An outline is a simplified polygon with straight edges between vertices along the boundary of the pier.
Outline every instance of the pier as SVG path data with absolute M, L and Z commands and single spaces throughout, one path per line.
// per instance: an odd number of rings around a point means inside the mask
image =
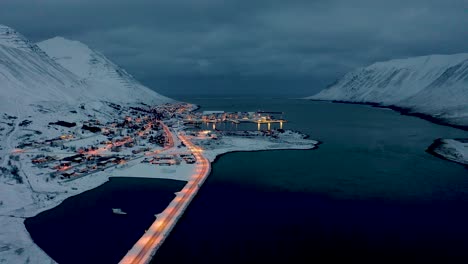
M 256 123 L 257 125 L 257 129 L 261 131 L 261 125 L 263 124 L 267 124 L 269 131 L 271 128 L 271 124 L 280 124 L 280 129 L 283 129 L 283 124 L 287 122 L 287 120 L 281 119 L 277 120 L 277 119 L 273 120 L 251 119 L 236 119 L 214 120 L 204 120 L 200 119 L 198 120 L 184 120 L 184 123 L 187 124 L 200 125 L 204 123 L 207 124 L 212 124 L 214 129 L 216 128 L 216 124 L 221 123 L 231 123 L 235 124 L 248 123 Z
M 280 129 L 284 128 L 282 124 L 288 122 L 283 117 L 284 112 L 272 111 L 243 112 L 235 112 L 213 111 L 205 111 L 201 113 L 194 113 L 189 116 L 183 120 L 185 124 L 198 125 L 212 123 L 215 130 L 217 123 L 232 123 L 236 124 L 247 123 L 254 123 L 258 124 L 258 128 L 260 131 L 260 124 L 267 124 L 270 131 L 271 124 L 280 123 Z

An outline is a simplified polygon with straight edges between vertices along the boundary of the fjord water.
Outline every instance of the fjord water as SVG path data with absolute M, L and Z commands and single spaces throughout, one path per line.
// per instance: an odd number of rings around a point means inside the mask
M 393 111 L 360 105 L 280 99 L 184 99 L 187 101 L 201 105 L 203 110 L 246 111 L 285 111 L 285 118 L 289 120 L 285 128 L 301 131 L 322 142 L 318 150 L 301 151 L 297 150 L 230 153 L 219 158 L 213 165 L 212 173 L 171 234 L 155 256 L 153 263 L 314 263 L 329 263 L 333 261 L 384 263 L 421 263 L 468 263 L 468 170 L 463 166 L 436 158 L 424 151 L 437 138 L 468 137 L 466 131 L 438 125 L 414 117 L 401 115 Z
M 186 182 L 163 179 L 125 178 L 110 178 L 110 181 L 96 188 L 73 197 L 67 199 L 57 207 L 41 213 L 35 217 L 26 219 L 25 224 L 27 229 L 34 241 L 38 245 L 51 257 L 57 262 L 65 264 L 102 263 L 117 263 L 143 234 L 155 219 L 155 214 L 162 212 L 174 197 L 176 192 L 183 188 Z M 128 215 L 120 215 L 112 213 L 112 208 L 121 208 Z M 31 263 L 39 263 L 38 260 L 31 260 Z

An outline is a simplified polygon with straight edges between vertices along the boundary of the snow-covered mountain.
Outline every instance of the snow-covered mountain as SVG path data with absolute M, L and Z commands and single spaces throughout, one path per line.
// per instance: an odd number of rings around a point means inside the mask
M 76 87 L 83 86 L 74 74 L 60 66 L 51 59 L 36 45 L 14 30 L 8 27 L 0 25 L 0 110 L 9 111 L 13 105 L 25 105 L 28 103 L 42 101 L 60 101 L 70 102 L 81 95 Z
M 452 124 L 468 126 L 468 54 L 441 55 L 434 55 L 386 61 L 376 63 L 364 68 L 360 68 L 349 73 L 326 89 L 307 99 L 345 101 L 363 103 L 377 103 L 387 107 L 391 105 L 409 109 L 413 112 L 427 114 Z
M 17 149 L 38 142 L 44 142 L 50 139 L 56 139 L 61 136 L 73 134 L 77 141 L 87 142 L 97 136 L 80 129 L 90 119 L 105 123 L 121 118 L 129 113 L 129 106 L 137 106 L 141 103 L 152 105 L 173 101 L 153 91 L 137 82 L 132 76 L 97 52 L 78 42 L 55 38 L 36 45 L 15 30 L 6 26 L 0 25 L 0 227 L 0 263 L 26 263 L 32 260 L 36 263 L 56 263 L 43 252 L 32 240 L 23 223 L 25 218 L 33 216 L 40 212 L 58 204 L 80 187 L 84 191 L 104 183 L 107 179 L 97 177 L 88 184 L 73 183 L 69 185 L 59 183 L 56 178 L 45 177 L 47 173 L 39 173 L 28 171 L 23 163 L 31 164 L 31 156 L 48 153 L 48 146 L 40 147 L 36 153 L 29 153 L 22 157 L 17 155 Z M 57 125 L 58 121 L 74 124 L 72 127 Z
M 105 101 L 116 103 L 136 103 L 141 102 L 149 104 L 156 104 L 170 101 L 170 99 L 159 94 L 137 82 L 133 77 L 99 53 L 91 50 L 85 44 L 60 38 L 55 38 L 43 42 L 38 45 L 33 43 L 12 28 L 0 24 L 0 111 L 11 112 L 12 108 L 19 106 L 23 107 L 41 102 L 51 102 L 76 105 L 82 102 Z
M 144 102 L 150 104 L 156 104 L 169 101 L 171 100 L 156 93 L 152 90 L 142 85 L 123 69 L 113 63 L 100 53 L 92 50 L 86 45 L 80 42 L 70 40 L 60 37 L 57 37 L 38 43 L 38 46 L 60 65 L 77 75 L 80 79 L 92 88 L 86 94 L 92 98 L 101 98 L 104 100 L 114 102 Z

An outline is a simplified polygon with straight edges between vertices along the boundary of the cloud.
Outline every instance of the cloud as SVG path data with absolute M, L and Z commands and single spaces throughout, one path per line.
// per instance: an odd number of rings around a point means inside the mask
M 263 0 L 250 1 L 230 0 L 135 0 L 131 1 L 117 0 L 2 0 L 0 11 L 1 22 L 16 28 L 35 41 L 59 35 L 79 40 L 102 52 L 139 78 L 147 80 L 156 78 L 237 76 L 262 78 L 333 80 L 351 69 L 369 64 L 376 61 L 437 53 L 443 54 L 467 52 L 468 33 L 466 27 L 468 20 L 466 0 L 452 0 L 449 5 L 445 1 L 429 0 L 388 1 L 368 0 L 347 1 L 341 0 L 293 1 Z

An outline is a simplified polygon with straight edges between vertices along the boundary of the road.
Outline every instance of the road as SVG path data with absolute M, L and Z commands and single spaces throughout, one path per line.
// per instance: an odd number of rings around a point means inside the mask
M 168 127 L 162 122 L 158 120 L 158 122 L 163 128 L 167 136 L 168 140 L 168 144 L 164 148 L 159 150 L 153 151 L 151 155 L 156 155 L 160 153 L 170 149 L 174 147 L 175 143 L 174 142 L 173 135 Z M 62 182 L 69 182 L 91 175 L 117 166 L 120 164 L 113 164 L 115 165 L 108 166 L 104 168 L 95 170 L 78 176 L 75 176 Z M 86 152 L 88 155 L 92 154 L 96 155 L 99 154 L 100 156 L 109 155 L 116 155 L 113 153 L 106 154 L 101 152 L 110 149 L 113 145 L 110 144 L 105 147 L 100 148 L 96 150 Z M 44 153 L 43 151 L 39 152 L 28 151 L 32 149 L 38 149 L 36 148 L 31 148 L 29 149 L 16 149 L 12 152 L 16 154 L 25 153 L 37 153 L 41 154 Z M 130 162 L 144 157 L 144 155 L 137 155 L 125 161 Z M 85 167 L 82 163 L 81 165 L 70 166 L 69 170 L 73 169 Z M 126 141 L 120 143 L 117 145 L 123 145 Z M 71 153 L 65 152 L 64 154 L 69 154 Z M 58 154 L 58 151 L 53 153 Z M 66 143 L 74 141 L 71 140 Z M 147 128 L 150 129 L 150 127 Z M 94 137 L 96 136 L 91 136 Z M 53 162 L 55 161 L 50 161 Z
M 185 135 L 179 133 L 179 138 L 194 155 L 197 159 L 196 168 L 190 179 L 182 190 L 176 194 L 176 196 L 166 209 L 162 213 L 158 215 L 157 219 L 145 233 L 137 242 L 134 246 L 120 262 L 122 264 L 136 264 L 149 263 L 152 257 L 167 237 L 179 218 L 188 206 L 209 174 L 211 169 L 209 160 L 205 158 L 202 154 L 203 151 L 192 143 Z M 166 126 L 164 130 L 169 129 Z
M 163 128 L 167 136 L 168 140 L 168 145 L 163 149 L 166 150 L 174 147 L 174 143 L 173 134 L 167 126 L 163 122 L 159 121 L 159 123 Z

